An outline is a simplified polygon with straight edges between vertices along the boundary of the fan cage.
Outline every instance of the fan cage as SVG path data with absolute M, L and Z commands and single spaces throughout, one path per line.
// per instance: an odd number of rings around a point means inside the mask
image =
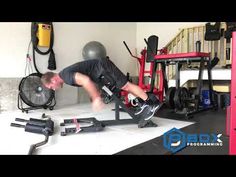
M 39 104 L 33 103 L 24 92 L 23 87 L 24 89 L 25 84 L 29 84 L 30 83 L 26 83 L 31 79 L 34 78 L 38 79 L 35 81 L 39 81 L 41 78 L 42 74 L 38 73 L 33 73 L 29 75 L 28 76 L 23 78 L 20 82 L 19 86 L 18 103 L 18 108 L 22 110 L 22 112 L 28 112 L 28 110 L 44 108 L 45 109 L 50 108 L 48 109 L 53 110 L 54 107 L 56 103 L 55 98 L 55 92 L 56 91 L 47 89 L 42 86 L 42 88 L 39 84 L 38 88 L 42 89 L 43 90 L 41 91 L 46 90 L 48 95 L 48 99 L 43 103 Z M 25 107 L 24 109 L 22 101 L 23 102 L 30 107 L 26 108 Z M 36 89 L 35 87 L 34 89 Z M 34 91 L 35 93 L 35 90 Z

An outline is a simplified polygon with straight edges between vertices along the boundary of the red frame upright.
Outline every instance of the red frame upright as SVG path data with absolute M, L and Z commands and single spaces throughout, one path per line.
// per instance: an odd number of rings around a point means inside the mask
M 236 116 L 235 118 L 236 114 L 236 32 L 232 32 L 232 62 L 231 67 L 231 93 L 230 98 L 231 96 L 230 107 L 230 129 L 229 146 L 229 154 L 232 155 L 236 155 Z
M 152 62 L 151 61 L 149 70 L 145 70 L 147 51 L 146 49 L 143 49 L 141 53 L 141 57 L 133 57 L 136 58 L 138 61 L 140 66 L 139 73 L 139 81 L 138 86 L 144 90 L 145 92 L 149 91 L 151 87 L 150 82 L 149 84 L 145 84 L 144 82 L 144 78 L 145 74 L 150 74 L 151 77 L 152 75 L 153 68 L 154 66 L 154 62 Z M 156 96 L 157 95 L 160 101 L 163 102 L 164 96 L 163 76 L 162 70 L 157 70 L 156 72 L 159 76 L 159 88 L 154 87 L 153 92 Z M 128 94 L 126 91 L 122 91 L 121 94 L 125 99 L 125 103 L 126 105 L 130 105 L 128 98 Z M 161 48 L 160 52 L 163 52 Z
M 139 83 L 138 85 L 145 91 L 149 91 L 151 87 L 151 85 L 149 84 L 144 84 L 144 78 L 145 74 L 149 74 L 151 77 L 152 75 L 154 64 L 154 62 L 151 62 L 149 70 L 145 70 L 146 58 L 146 49 L 143 49 L 141 53 L 142 54 L 140 59 L 138 59 L 140 65 L 139 76 Z M 159 88 L 154 87 L 153 92 L 156 96 L 157 95 L 160 101 L 163 102 L 163 95 L 164 97 L 163 90 L 163 79 L 162 70 L 157 70 L 156 73 L 157 74 L 159 75 Z

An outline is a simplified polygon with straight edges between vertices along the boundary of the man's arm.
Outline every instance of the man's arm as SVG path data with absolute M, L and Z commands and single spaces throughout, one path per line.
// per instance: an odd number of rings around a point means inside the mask
M 81 85 L 88 93 L 92 100 L 93 101 L 97 100 L 95 99 L 100 99 L 100 97 L 101 99 L 100 94 L 97 89 L 93 81 L 91 81 L 91 79 L 87 76 L 83 74 L 77 72 L 75 75 L 75 80 L 76 84 Z
M 92 100 L 92 107 L 94 111 L 100 111 L 104 106 L 104 104 L 100 96 L 100 94 L 97 89 L 94 83 L 89 77 L 85 75 L 80 73 L 76 73 L 75 76 L 75 80 L 76 84 L 83 86 L 84 88 L 88 93 Z

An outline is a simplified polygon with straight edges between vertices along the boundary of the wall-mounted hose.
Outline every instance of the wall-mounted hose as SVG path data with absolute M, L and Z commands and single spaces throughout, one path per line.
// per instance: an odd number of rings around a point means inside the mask
M 35 58 L 35 51 L 40 54 L 43 55 L 51 54 L 49 56 L 48 65 L 48 69 L 51 70 L 55 70 L 56 68 L 56 64 L 55 55 L 53 50 L 54 38 L 54 33 L 53 26 L 52 22 L 32 22 L 31 27 L 31 39 L 33 46 L 33 59 L 35 70 L 39 73 L 40 73 L 36 65 Z M 39 23 L 47 24 L 51 26 L 50 42 L 48 50 L 44 52 L 42 51 L 38 48 L 38 44 L 39 40 L 37 35 L 38 31 L 38 24 L 41 24 Z

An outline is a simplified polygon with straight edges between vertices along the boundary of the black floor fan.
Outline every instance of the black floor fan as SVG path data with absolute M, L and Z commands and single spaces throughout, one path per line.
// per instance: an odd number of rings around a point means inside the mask
M 41 82 L 41 74 L 39 73 L 33 73 L 28 76 L 23 78 L 20 83 L 19 85 L 18 104 L 18 108 L 24 112 L 28 113 L 29 110 L 38 109 L 42 109 L 42 108 L 46 109 L 48 108 L 51 110 L 53 110 L 55 105 L 56 105 L 55 96 L 55 91 L 53 90 L 48 89 L 43 86 Z M 23 101 L 26 104 L 24 105 L 28 105 L 28 107 L 24 107 Z

